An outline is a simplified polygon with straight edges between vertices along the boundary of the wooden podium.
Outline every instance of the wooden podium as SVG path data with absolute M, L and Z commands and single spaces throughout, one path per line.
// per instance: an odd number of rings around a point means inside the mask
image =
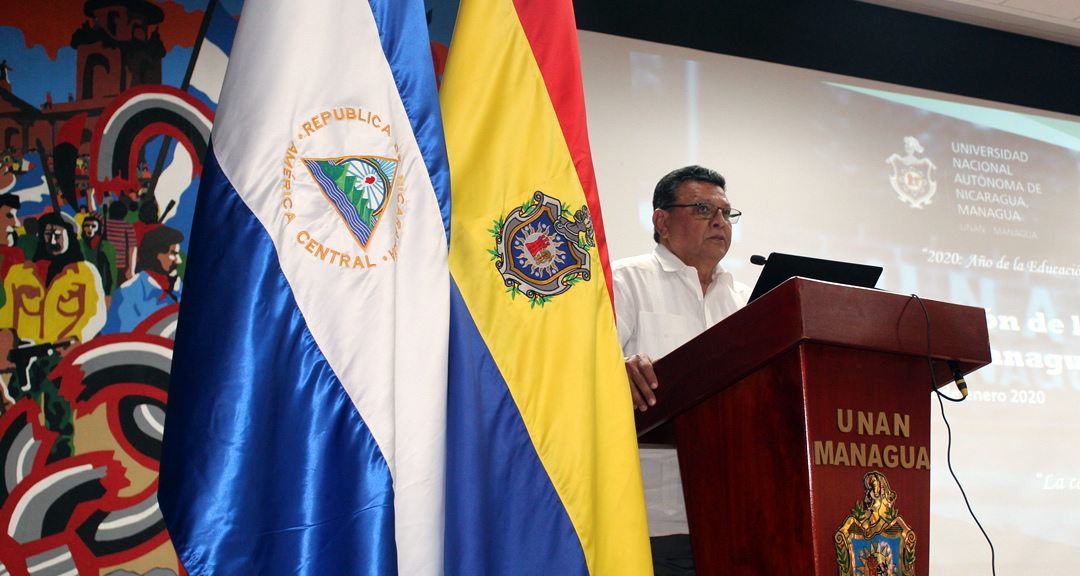
M 659 386 L 656 406 L 636 415 L 639 437 L 673 419 L 697 575 L 856 575 L 875 564 L 893 563 L 897 574 L 928 574 L 930 497 L 930 432 L 932 389 L 926 316 L 918 300 L 910 296 L 793 278 L 655 363 Z M 957 361 L 964 375 L 991 362 L 984 310 L 923 299 L 930 322 L 929 351 L 938 387 L 954 381 L 946 360 Z

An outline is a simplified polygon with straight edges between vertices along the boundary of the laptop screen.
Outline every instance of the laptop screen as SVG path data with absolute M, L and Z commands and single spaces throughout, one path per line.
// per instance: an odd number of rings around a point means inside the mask
M 881 267 L 820 259 L 772 252 L 767 259 L 749 300 L 750 303 L 790 278 L 797 276 L 805 278 L 868 288 L 874 288 L 883 270 Z

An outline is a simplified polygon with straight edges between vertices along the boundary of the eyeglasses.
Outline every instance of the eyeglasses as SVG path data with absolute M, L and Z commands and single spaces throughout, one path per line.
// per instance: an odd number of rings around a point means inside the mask
M 693 204 L 683 204 L 669 205 L 666 209 L 685 207 L 694 208 L 693 214 L 696 218 L 709 220 L 715 217 L 718 212 L 722 213 L 724 220 L 731 224 L 737 223 L 742 214 L 739 210 L 719 207 L 709 203 L 695 203 Z

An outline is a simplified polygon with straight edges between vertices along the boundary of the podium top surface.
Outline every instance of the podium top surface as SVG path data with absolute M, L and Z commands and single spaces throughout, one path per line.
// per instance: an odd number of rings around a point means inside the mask
M 815 343 L 926 358 L 928 354 L 935 360 L 935 373 L 939 387 L 953 381 L 944 360 L 956 360 L 965 375 L 991 362 L 985 311 L 981 308 L 922 299 L 927 311 L 913 296 L 797 278 L 789 280 L 656 362 L 655 370 L 661 385 L 657 392 L 657 407 L 635 414 L 639 435 L 656 427 L 739 380 L 786 352 L 804 343 Z M 930 327 L 928 348 L 927 315 Z M 672 381 L 678 386 L 663 386 Z

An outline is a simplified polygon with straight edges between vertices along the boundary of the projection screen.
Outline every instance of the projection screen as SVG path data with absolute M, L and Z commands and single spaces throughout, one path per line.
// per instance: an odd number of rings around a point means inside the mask
M 727 177 L 729 199 L 745 214 L 734 228 L 733 245 L 723 262 L 742 282 L 753 285 L 760 268 L 749 263 L 750 255 L 781 252 L 884 266 L 880 287 L 890 291 L 985 308 L 994 362 L 968 377 L 971 395 L 964 403 L 944 405 L 952 431 L 952 463 L 975 512 L 995 543 L 998 574 L 1067 573 L 1080 564 L 1080 522 L 1072 513 L 1080 508 L 1080 461 L 1075 443 L 1080 431 L 1080 118 L 583 31 L 579 33 L 590 136 L 612 260 L 651 251 L 651 192 L 658 178 L 675 167 L 702 163 Z M 935 400 L 933 419 L 930 563 L 932 573 L 990 574 L 990 550 L 971 518 L 946 465 L 946 430 Z M 957 396 L 952 384 L 943 391 Z

